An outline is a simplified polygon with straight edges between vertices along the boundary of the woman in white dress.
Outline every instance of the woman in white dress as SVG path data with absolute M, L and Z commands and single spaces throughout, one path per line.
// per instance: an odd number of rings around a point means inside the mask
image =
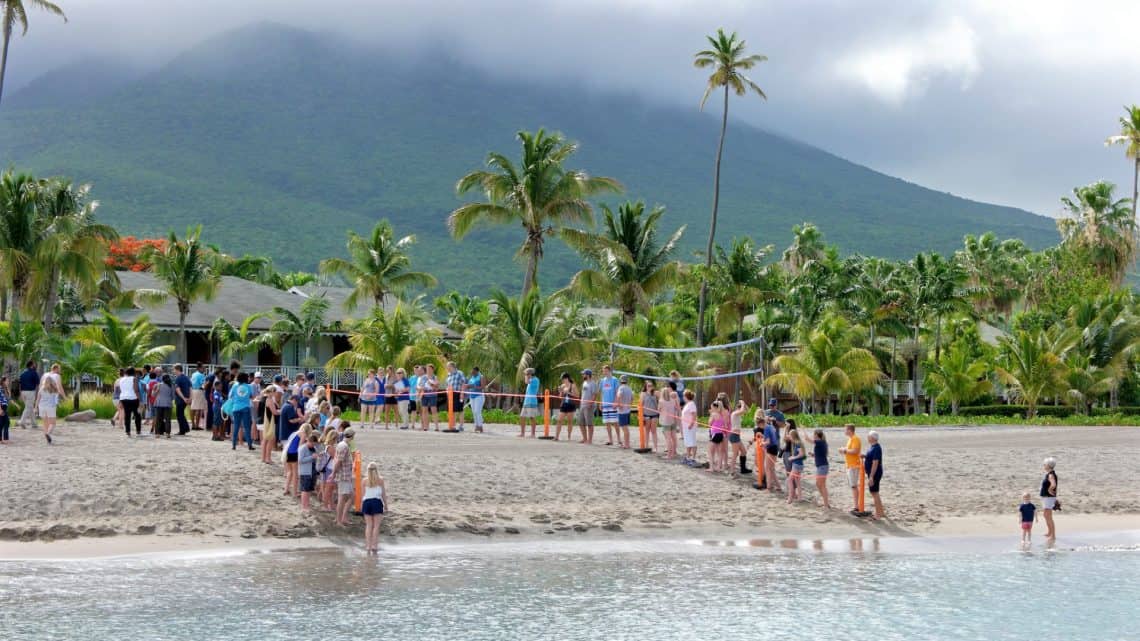
M 38 408 L 40 416 L 43 420 L 43 428 L 45 439 L 49 445 L 53 443 L 52 433 L 56 424 L 57 408 L 65 394 L 60 373 L 60 365 L 57 363 L 52 365 L 50 371 L 42 377 L 38 395 Z

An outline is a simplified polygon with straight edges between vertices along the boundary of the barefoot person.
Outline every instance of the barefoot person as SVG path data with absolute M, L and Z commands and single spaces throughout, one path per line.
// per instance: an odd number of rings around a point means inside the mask
M 60 374 L 60 365 L 57 363 L 52 365 L 50 370 L 42 377 L 38 395 L 38 410 L 43 423 L 43 431 L 46 441 L 49 445 L 53 443 L 52 434 L 56 424 L 56 412 L 58 406 L 65 395 Z
M 558 392 L 561 399 L 559 409 L 559 419 L 556 425 L 554 440 L 559 441 L 562 429 L 565 425 L 568 441 L 572 440 L 572 435 L 575 419 L 578 409 L 577 401 L 578 391 L 570 374 L 567 372 L 562 374 Z
M 359 396 L 361 424 L 363 428 L 367 428 L 371 426 L 375 427 L 377 419 L 376 414 L 378 407 L 377 402 L 380 391 L 380 383 L 375 369 L 369 369 L 361 386 L 361 391 Z
M 536 437 L 537 419 L 539 415 L 538 396 L 540 384 L 533 368 L 527 368 L 524 373 L 525 387 L 525 393 L 519 416 L 520 426 L 520 438 L 525 437 L 526 425 L 529 420 L 531 428 L 531 438 Z
M 861 440 L 856 434 L 855 426 L 848 423 L 845 427 L 846 445 L 838 450 L 844 457 L 848 483 L 851 489 L 853 500 L 853 509 L 859 509 L 859 483 L 862 472 L 862 459 L 861 455 L 862 447 Z
M 630 432 L 633 391 L 629 385 L 628 375 L 622 375 L 619 380 L 619 385 L 616 397 L 616 402 L 618 417 L 618 445 L 623 449 L 630 449 Z
M 690 389 L 684 391 L 683 396 L 685 404 L 681 412 L 681 429 L 685 453 L 682 459 L 683 464 L 693 467 L 697 466 L 697 409 L 694 392 Z
M 671 460 L 677 456 L 677 427 L 680 416 L 680 406 L 678 393 L 675 389 L 675 382 L 669 381 L 660 393 L 659 411 L 660 415 L 659 421 L 665 442 L 665 450 L 664 459 Z
M 1030 492 L 1025 492 L 1022 497 L 1022 502 L 1019 507 L 1019 518 L 1021 534 L 1021 543 L 1024 548 L 1028 548 L 1031 544 L 1031 536 L 1032 528 L 1036 520 L 1036 507 L 1032 502 Z
M 483 381 L 480 369 L 478 366 L 472 368 L 469 376 L 466 381 L 466 393 L 472 413 L 474 428 L 475 433 L 483 433 L 484 429 L 484 423 L 483 410 L 486 400 L 483 390 Z
M 366 551 L 370 553 L 378 553 L 379 545 L 379 532 L 382 519 L 386 511 L 387 500 L 385 482 L 379 471 L 378 462 L 370 462 L 367 467 L 362 504 L 362 511 L 365 521 L 365 531 Z
M 35 428 L 35 415 L 37 400 L 37 394 L 40 386 L 41 378 L 37 370 L 37 366 L 34 360 L 28 360 L 25 369 L 19 376 L 20 398 L 23 408 L 19 421 L 20 429 L 26 429 L 30 426 Z
M 872 431 L 867 434 L 870 446 L 864 458 L 864 468 L 868 481 L 868 490 L 872 497 L 874 505 L 874 511 L 873 518 L 877 520 L 886 517 L 880 494 L 880 483 L 883 473 L 883 454 L 877 431 Z
M 1043 467 L 1045 474 L 1041 484 L 1040 495 L 1042 499 L 1042 515 L 1047 527 L 1045 537 L 1047 541 L 1051 542 L 1057 539 L 1053 517 L 1053 512 L 1061 507 L 1057 498 L 1058 479 L 1055 469 L 1056 462 L 1054 458 L 1050 457 L 1044 460 Z
M 599 393 L 601 404 L 602 419 L 607 431 L 607 445 L 614 445 L 614 433 L 618 431 L 618 413 L 616 405 L 616 396 L 620 383 L 612 374 L 612 368 L 608 365 L 604 365 L 602 371 L 602 377 L 599 382 Z
M 337 483 L 337 501 L 336 524 L 348 527 L 348 514 L 354 494 L 353 462 L 350 452 L 355 432 L 353 428 L 349 428 L 344 431 L 343 438 L 336 446 L 333 476 Z
M 588 368 L 582 371 L 582 385 L 580 391 L 580 404 L 578 420 L 582 436 L 581 444 L 592 444 L 594 433 L 594 418 L 596 409 L 597 385 L 592 379 L 592 370 Z
M 298 462 L 300 478 L 301 504 L 302 514 L 310 514 L 311 497 L 316 488 L 317 471 L 316 466 L 318 438 L 317 434 L 310 434 L 307 442 L 299 446 L 299 462 Z
M 828 459 L 829 447 L 822 429 L 816 429 L 813 435 L 805 434 L 806 439 L 812 446 L 815 469 L 815 483 L 821 498 L 824 509 L 831 509 L 827 485 L 827 480 L 829 472 L 829 463 Z
M 728 437 L 732 450 L 732 458 L 737 460 L 739 464 L 739 473 L 743 475 L 751 474 L 752 470 L 747 467 L 747 450 L 742 441 L 742 420 L 747 408 L 743 400 L 738 400 L 735 408 L 731 413 L 731 430 Z
M 776 464 L 779 451 L 779 431 L 771 417 L 763 413 L 759 418 L 764 424 L 761 437 L 764 454 L 764 478 L 761 489 L 766 489 L 773 494 L 780 493 L 780 489 L 776 474 Z
M 650 447 L 655 454 L 658 450 L 658 438 L 657 429 L 660 416 L 659 404 L 660 399 L 651 380 L 646 380 L 643 384 L 643 388 L 639 400 L 643 415 L 638 418 L 644 422 L 647 442 L 641 445 Z
M 790 468 L 787 479 L 787 504 L 802 499 L 802 480 L 806 455 L 806 450 L 803 439 L 799 436 L 799 430 L 793 427 L 787 431 L 786 439 Z

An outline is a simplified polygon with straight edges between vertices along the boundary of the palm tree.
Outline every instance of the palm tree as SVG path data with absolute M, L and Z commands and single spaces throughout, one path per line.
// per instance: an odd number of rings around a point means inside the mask
M 104 364 L 110 368 L 119 369 L 155 362 L 160 362 L 174 350 L 174 345 L 155 345 L 155 337 L 158 331 L 146 315 L 140 315 L 129 323 L 104 310 L 100 321 L 79 329 L 75 334 L 75 338 L 83 345 L 92 347 L 100 353 Z
M 945 357 L 939 362 L 928 362 L 926 376 L 923 382 L 925 387 L 934 397 L 935 401 L 951 404 L 951 415 L 957 415 L 961 404 L 970 402 L 988 393 L 992 387 L 990 382 L 986 377 L 989 370 L 988 363 L 981 359 L 976 359 L 964 345 L 956 344 L 946 351 Z
M 365 238 L 350 230 L 346 247 L 349 258 L 330 258 L 320 262 L 321 273 L 340 275 L 352 285 L 353 290 L 345 301 L 345 307 L 350 311 L 356 309 L 362 300 L 369 301 L 375 307 L 382 307 L 388 294 L 403 295 L 413 287 L 432 288 L 438 283 L 431 274 L 408 270 L 411 262 L 406 250 L 417 241 L 413 234 L 397 239 L 390 223 L 385 219 L 376 223 L 369 237 Z
M 831 413 L 831 396 L 854 395 L 872 389 L 883 377 L 877 358 L 867 349 L 858 346 L 865 340 L 858 328 L 852 326 L 840 316 L 828 315 L 811 331 L 802 331 L 799 340 L 799 350 L 793 354 L 781 354 L 772 363 L 777 372 L 766 379 L 765 384 L 794 393 L 802 400 L 814 407 L 816 399 L 822 396 L 825 402 L 825 412 Z
M 79 411 L 80 386 L 84 375 L 89 375 L 101 378 L 112 378 L 115 374 L 115 370 L 106 364 L 103 353 L 97 346 L 83 344 L 79 341 L 55 337 L 51 340 L 49 349 L 53 356 L 54 360 L 60 364 L 62 376 L 66 382 L 71 382 L 74 390 L 73 399 L 73 411 Z
M 114 272 L 105 263 L 108 243 L 119 237 L 113 227 L 95 222 L 94 215 L 98 202 L 89 200 L 90 185 L 75 185 L 64 179 L 40 180 L 39 195 L 39 216 L 42 228 L 32 263 L 33 276 L 30 283 L 30 293 L 33 299 L 43 301 L 39 314 L 46 330 L 50 331 L 55 321 L 54 316 L 62 282 L 67 282 L 84 301 L 95 297 L 100 283 L 105 277 L 117 282 Z
M 9 47 L 12 36 L 17 27 L 21 27 L 21 35 L 26 35 L 28 28 L 27 9 L 25 5 L 40 9 L 63 18 L 66 23 L 67 19 L 60 7 L 46 0 L 0 0 L 0 31 L 2 31 L 2 46 L 0 46 L 0 100 L 2 100 L 4 83 Z
M 251 328 L 253 323 L 268 316 L 268 312 L 254 313 L 247 317 L 236 327 L 223 318 L 217 318 L 210 330 L 210 335 L 219 347 L 220 354 L 227 358 L 243 359 L 246 353 L 257 350 L 272 343 L 272 334 L 267 332 L 255 333 Z
M 562 235 L 566 243 L 578 251 L 592 266 L 578 272 L 571 280 L 568 290 L 584 298 L 616 306 L 620 310 L 623 325 L 630 323 L 638 311 L 648 311 L 653 298 L 663 293 L 673 286 L 682 265 L 671 257 L 686 227 L 677 228 L 664 243 L 658 243 L 656 235 L 664 207 L 655 207 L 646 214 L 644 202 L 639 201 L 620 204 L 616 214 L 608 207 L 602 204 L 602 233 L 597 234 L 575 229 L 564 229 Z
M 272 313 L 278 319 L 271 325 L 269 335 L 266 340 L 280 351 L 290 339 L 298 339 L 304 346 L 304 358 L 299 364 L 309 365 L 312 361 L 311 349 L 314 342 L 326 325 L 325 318 L 332 304 L 322 295 L 305 299 L 298 312 L 282 307 L 274 307 Z
M 171 298 L 176 301 L 179 313 L 179 335 L 178 354 L 185 358 L 186 352 L 186 338 L 185 321 L 193 304 L 199 300 L 213 300 L 222 280 L 216 269 L 216 263 L 213 253 L 201 243 L 200 238 L 202 226 L 188 229 L 184 239 L 180 240 L 171 231 L 167 241 L 160 249 L 150 248 L 146 257 L 151 264 L 150 270 L 163 286 L 163 290 L 148 293 L 161 298 Z
M 718 29 L 715 37 L 706 36 L 712 48 L 696 52 L 693 65 L 699 69 L 712 68 L 700 105 L 701 111 L 713 90 L 723 87 L 723 99 L 722 120 L 714 173 L 714 190 L 709 235 L 706 248 L 706 269 L 712 266 L 719 201 L 721 166 L 726 131 L 730 88 L 737 96 L 744 96 L 751 90 L 766 100 L 766 95 L 760 87 L 744 73 L 767 59 L 764 55 L 745 55 L 745 41 L 737 38 L 737 34 L 726 35 L 723 29 Z M 698 306 L 697 338 L 700 345 L 705 345 L 704 323 L 707 294 L 707 280 L 702 280 Z
M 968 276 L 967 285 L 972 294 L 976 313 L 991 314 L 1001 325 L 1007 325 L 1015 303 L 1024 297 L 1024 292 L 1030 276 L 1029 250 L 1020 239 L 998 240 L 994 232 L 987 232 L 979 237 L 965 235 L 963 249 L 957 251 L 954 258 L 966 271 Z
M 38 360 L 47 345 L 48 336 L 39 322 L 23 322 L 17 312 L 11 321 L 0 322 L 0 355 L 5 357 L 5 371 L 9 371 L 8 362 L 8 357 L 19 366 L 31 360 Z
M 1136 219 L 1129 210 L 1128 199 L 1115 199 L 1113 184 L 1104 180 L 1073 189 L 1073 198 L 1065 197 L 1061 199 L 1069 215 L 1057 220 L 1057 226 L 1062 238 L 1062 246 L 1069 247 L 1085 253 L 1100 274 L 1109 278 L 1114 285 L 1120 284 L 1128 267 L 1133 263 L 1136 255 Z
M 447 317 L 445 323 L 450 328 L 461 333 L 466 331 L 470 326 L 489 323 L 491 312 L 489 304 L 477 296 L 468 295 L 452 290 L 445 295 L 435 299 L 434 304 L 435 308 L 445 313 Z
M 490 301 L 495 310 L 490 324 L 473 328 L 468 335 L 473 348 L 471 353 L 505 381 L 520 383 L 523 379 L 524 371 L 530 367 L 535 368 L 540 381 L 551 382 L 553 377 L 564 368 L 576 365 L 592 350 L 595 333 L 578 306 L 569 303 L 559 296 L 543 297 L 537 289 L 533 289 L 518 299 L 509 297 L 501 291 L 493 292 Z
M 826 253 L 826 246 L 823 240 L 823 234 L 814 223 L 805 222 L 800 225 L 793 225 L 793 243 L 783 252 L 782 259 L 788 272 L 794 276 L 799 274 L 812 262 L 824 260 Z
M 1136 221 L 1137 215 L 1137 202 L 1140 198 L 1138 191 L 1140 187 L 1140 106 L 1136 105 L 1125 107 L 1126 115 L 1120 118 L 1121 133 L 1110 137 L 1106 141 L 1105 145 L 1119 144 L 1126 145 L 1125 156 L 1133 160 L 1134 168 L 1134 183 L 1132 201 L 1132 215 L 1134 222 L 1134 227 L 1140 223 Z
M 408 368 L 417 363 L 433 362 L 438 363 L 441 357 L 439 343 L 442 338 L 437 330 L 421 328 L 428 315 L 421 309 L 418 298 L 410 303 L 399 301 L 390 312 L 378 307 L 373 308 L 370 316 L 354 324 L 349 335 L 350 349 L 335 356 L 327 363 L 328 367 L 360 370 L 370 368 L 378 369 L 391 365 Z
M 1092 403 L 1098 398 L 1114 390 L 1118 383 L 1118 373 L 1110 369 L 1102 368 L 1093 364 L 1087 355 L 1076 353 L 1071 353 L 1065 362 L 1067 370 L 1064 380 L 1063 398 L 1067 404 L 1076 405 L 1080 414 L 1088 414 Z
M 0 175 L 0 272 L 4 293 L 4 307 L 0 316 L 6 319 L 9 305 L 12 309 L 21 310 L 24 306 L 32 276 L 32 265 L 38 250 L 42 227 L 38 212 L 39 182 L 30 174 L 16 174 L 10 169 Z
M 1035 328 L 1030 330 L 1019 330 L 1012 336 L 1004 336 L 999 339 L 1001 350 L 1000 364 L 994 368 L 999 379 L 1012 396 L 1027 406 L 1027 419 L 1035 418 L 1038 401 L 1044 397 L 1064 392 L 1066 369 L 1064 359 L 1075 340 L 1057 335 L 1050 335 L 1044 330 Z
M 468 203 L 456 209 L 449 215 L 447 224 L 454 238 L 462 239 L 479 223 L 522 225 L 526 235 L 517 255 L 527 263 L 522 292 L 524 296 L 537 286 L 538 261 L 542 258 L 547 238 L 569 223 L 592 223 L 592 208 L 587 198 L 605 192 L 620 192 L 622 187 L 614 178 L 591 177 L 581 170 L 568 170 L 563 166 L 577 150 L 577 144 L 566 141 L 560 133 L 547 134 L 542 128 L 536 134 L 519 130 L 517 137 L 522 146 L 522 159 L 517 166 L 504 155 L 494 152 L 488 154 L 486 162 L 487 169 L 470 172 L 457 182 L 456 191 L 460 196 L 475 189 L 481 189 L 486 201 Z

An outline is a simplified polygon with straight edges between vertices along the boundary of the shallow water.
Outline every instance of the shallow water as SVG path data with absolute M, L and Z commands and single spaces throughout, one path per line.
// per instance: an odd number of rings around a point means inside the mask
M 0 639 L 229 640 L 311 639 L 490 640 L 621 640 L 918 639 L 1009 641 L 1048 639 L 1137 639 L 1135 617 L 1140 597 L 1140 551 L 1132 544 L 1113 549 L 1095 544 L 1058 551 L 1017 552 L 1004 539 L 940 547 L 936 541 L 867 539 L 851 541 L 621 542 L 589 541 L 389 548 L 378 558 L 367 558 L 354 548 L 285 553 L 174 555 L 97 560 L 0 562 Z

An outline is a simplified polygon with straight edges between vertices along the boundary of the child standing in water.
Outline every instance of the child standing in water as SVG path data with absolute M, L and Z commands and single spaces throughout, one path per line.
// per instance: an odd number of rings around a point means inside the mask
M 1032 502 L 1030 492 L 1025 492 L 1022 498 L 1022 502 L 1019 507 L 1019 516 L 1021 531 L 1021 543 L 1023 547 L 1028 548 L 1031 543 L 1031 536 L 1032 528 L 1036 520 L 1036 507 Z
M 386 511 L 387 498 L 384 478 L 379 474 L 378 462 L 370 462 L 367 467 L 367 474 L 364 486 L 364 492 L 361 509 L 365 520 L 365 529 L 366 549 L 367 553 L 378 553 L 379 537 L 379 531 L 382 518 Z

